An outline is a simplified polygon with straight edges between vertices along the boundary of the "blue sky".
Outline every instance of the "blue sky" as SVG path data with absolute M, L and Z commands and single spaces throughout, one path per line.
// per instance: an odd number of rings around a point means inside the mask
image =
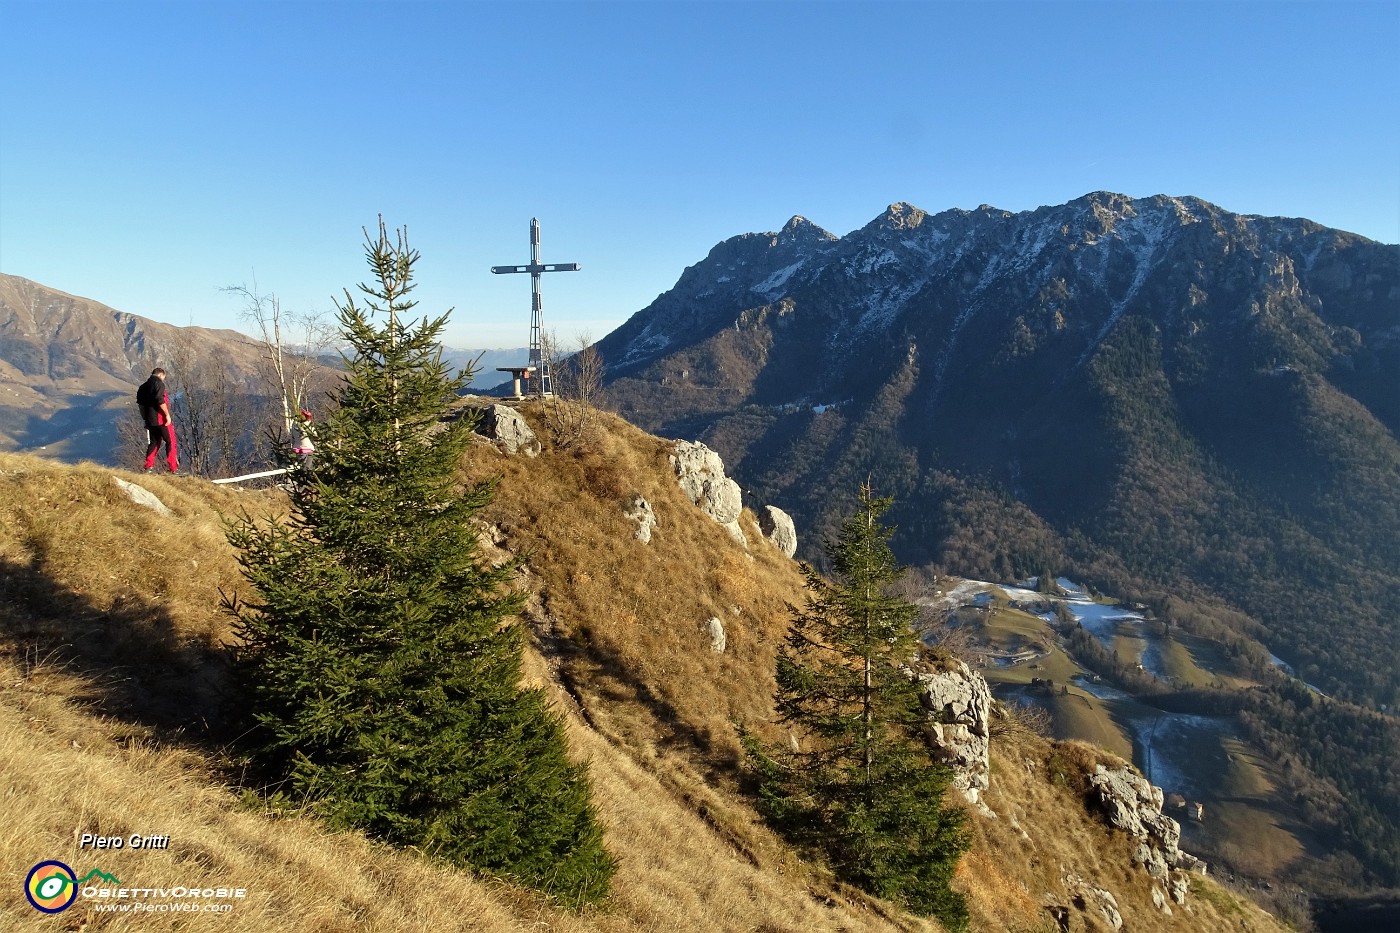
M 255 282 L 290 311 L 331 311 L 332 297 L 366 279 L 362 226 L 407 225 L 418 264 L 420 311 L 455 309 L 447 342 L 454 346 L 522 346 L 528 335 L 528 277 L 490 275 L 489 266 L 528 262 L 528 219 L 541 218 L 544 262 L 581 262 L 583 271 L 544 277 L 545 324 L 566 340 L 582 329 L 598 338 L 649 303 L 722 238 L 778 228 L 796 213 L 842 236 L 902 199 L 931 212 L 985 204 L 1020 212 L 1106 188 L 1133 196 L 1195 195 L 1241 213 L 1301 216 L 1394 244 L 1400 239 L 1400 1 L 1376 2 L 892 2 L 288 2 L 100 2 L 0 0 L 0 270 L 168 323 L 239 327 L 239 303 L 217 288 Z

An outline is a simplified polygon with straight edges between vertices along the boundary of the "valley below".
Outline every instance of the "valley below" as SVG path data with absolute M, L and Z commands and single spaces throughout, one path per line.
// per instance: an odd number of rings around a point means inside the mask
M 1326 851 L 1267 756 L 1247 740 L 1235 716 L 1192 708 L 1190 690 L 1236 691 L 1259 685 L 1236 671 L 1223 644 L 1177 630 L 1151 617 L 1148 609 L 1093 594 L 1063 577 L 1052 588 L 1039 589 L 1034 578 L 1018 586 L 951 578 L 942 590 L 916 600 L 937 619 L 944 618 L 959 649 L 970 656 L 1002 702 L 1044 710 L 1053 737 L 1090 742 L 1131 760 L 1166 795 L 1166 811 L 1182 825 L 1182 848 L 1212 863 L 1214 870 L 1272 886 L 1270 879 L 1302 879 L 1319 868 L 1319 857 Z M 1152 684 L 1150 691 L 1130 691 L 1117 686 L 1075 657 L 1069 633 L 1086 633 L 1108 654 Z

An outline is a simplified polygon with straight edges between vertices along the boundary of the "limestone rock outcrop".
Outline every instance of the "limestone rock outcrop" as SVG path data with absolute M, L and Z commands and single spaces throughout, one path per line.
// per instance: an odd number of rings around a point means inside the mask
M 757 514 L 759 529 L 765 538 L 789 558 L 794 557 L 797 547 L 797 537 L 793 520 L 784 510 L 772 505 L 764 505 Z
M 738 483 L 726 476 L 720 455 L 702 443 L 680 440 L 676 444 L 670 460 L 682 490 L 706 514 L 725 527 L 738 543 L 747 546 L 747 540 L 738 522 L 742 509 L 742 494 Z
M 1166 915 L 1171 916 L 1173 912 L 1165 894 L 1158 886 L 1154 885 L 1151 891 L 1154 907 Z
M 981 792 L 989 786 L 989 756 L 991 693 L 985 678 L 960 661 L 951 670 L 918 675 L 924 693 L 921 698 L 928 715 L 928 737 L 938 756 L 954 770 L 953 784 L 969 802 L 990 813 L 981 800 Z
M 702 629 L 709 637 L 711 650 L 717 653 L 724 653 L 727 647 L 727 636 L 721 620 L 716 617 L 711 617 L 702 625 Z
M 501 450 L 510 455 L 522 453 L 532 458 L 540 453 L 541 446 L 537 437 L 521 415 L 510 407 L 502 404 L 492 404 L 482 409 L 483 416 L 478 427 L 478 432 L 493 440 Z
M 1180 825 L 1162 813 L 1164 792 L 1127 767 L 1111 770 L 1099 764 L 1089 781 L 1111 825 L 1154 845 L 1173 866 L 1179 857 Z
M 1090 779 L 1090 785 L 1097 800 L 1112 826 L 1139 839 L 1133 858 L 1159 884 L 1168 892 L 1175 903 L 1184 905 L 1189 886 L 1188 872 L 1205 872 L 1205 863 L 1180 850 L 1180 823 L 1162 813 L 1163 791 L 1126 766 L 1113 770 L 1099 764 Z
M 143 487 L 114 476 L 112 478 L 114 485 L 118 486 L 133 503 L 152 510 L 163 516 L 169 516 L 173 514 L 156 495 Z
M 634 496 L 624 510 L 624 516 L 630 520 L 635 521 L 638 526 L 634 534 L 635 539 L 645 544 L 650 542 L 652 534 L 652 529 L 656 527 L 657 521 L 653 508 L 647 500 L 640 496 Z
M 1115 896 L 1106 889 L 1097 887 L 1077 874 L 1067 874 L 1064 879 L 1076 907 L 1083 911 L 1096 910 L 1113 930 L 1121 930 L 1123 926 L 1123 919 Z

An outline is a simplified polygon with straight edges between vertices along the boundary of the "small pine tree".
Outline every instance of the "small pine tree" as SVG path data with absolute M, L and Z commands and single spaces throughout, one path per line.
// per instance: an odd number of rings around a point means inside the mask
M 490 482 L 459 490 L 456 473 L 473 431 L 471 419 L 443 420 L 447 408 L 471 374 L 450 378 L 437 341 L 448 316 L 406 325 L 416 252 L 409 249 L 403 231 L 391 242 L 381 221 L 377 239 L 365 236 L 376 285 L 361 285 L 368 308 L 359 307 L 348 291 L 338 317 L 350 352 L 337 406 L 320 430 L 314 470 L 293 471 L 291 519 L 282 522 L 241 517 L 227 529 L 258 601 L 225 600 L 241 635 L 237 666 L 248 698 L 250 752 L 271 785 L 305 801 L 334 826 L 360 828 L 373 836 L 546 890 L 572 905 L 604 897 L 615 865 L 603 846 L 585 768 L 567 760 L 563 727 L 541 691 L 520 689 L 522 631 L 508 621 L 521 604 L 506 588 L 518 564 L 486 565 L 470 520 L 493 496 Z
M 867 485 L 860 492 L 860 511 L 843 523 L 838 540 L 826 546 L 838 581 L 832 584 L 804 565 L 808 597 L 805 608 L 792 608 L 793 623 L 777 664 L 779 720 L 793 729 L 794 749 L 766 748 L 750 734 L 743 738 L 758 785 L 761 807 L 772 823 L 799 846 L 824 857 L 839 877 L 919 913 L 936 915 L 949 929 L 963 929 L 968 922 L 964 899 L 949 886 L 958 860 L 968 846 L 963 811 L 943 804 L 952 773 L 932 758 L 923 737 L 926 720 L 910 664 L 918 653 L 917 607 L 886 592 L 901 573 L 887 544 L 894 531 L 878 521 L 892 500 L 876 498 Z

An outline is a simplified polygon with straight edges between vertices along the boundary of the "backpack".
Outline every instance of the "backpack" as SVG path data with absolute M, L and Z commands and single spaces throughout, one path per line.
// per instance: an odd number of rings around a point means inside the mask
M 136 395 L 136 401 L 144 416 L 147 411 L 154 411 L 159 408 L 164 400 L 166 390 L 163 382 L 152 376 L 138 388 Z

